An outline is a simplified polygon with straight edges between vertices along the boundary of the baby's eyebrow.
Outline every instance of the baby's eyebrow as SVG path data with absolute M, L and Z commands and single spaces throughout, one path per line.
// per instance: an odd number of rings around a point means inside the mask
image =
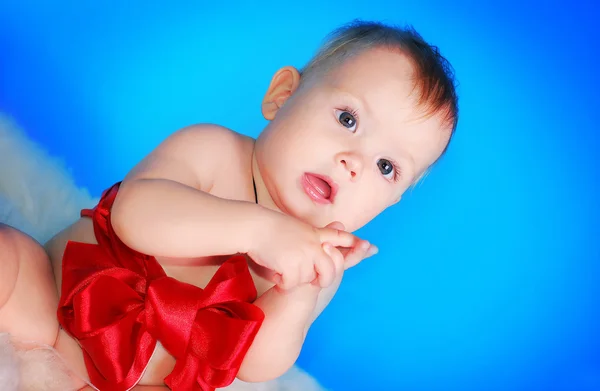
M 347 99 L 349 99 L 355 102 L 364 110 L 360 110 L 369 113 L 370 111 L 369 106 L 367 100 L 358 96 L 357 95 L 339 87 L 334 87 L 334 92 L 338 95 L 340 95 Z

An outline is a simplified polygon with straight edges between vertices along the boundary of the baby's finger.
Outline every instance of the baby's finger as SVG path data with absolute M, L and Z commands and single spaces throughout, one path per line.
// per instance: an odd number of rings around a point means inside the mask
M 321 288 L 325 288 L 329 286 L 333 282 L 335 275 L 335 266 L 332 255 L 330 249 L 331 245 L 324 247 L 321 255 L 315 260 L 314 269 L 316 271 L 318 283 Z
M 328 228 L 340 230 L 345 230 L 345 226 L 341 222 L 337 221 L 335 221 L 330 223 L 324 228 Z
M 283 280 L 281 274 L 277 273 L 276 273 L 272 275 L 272 280 L 277 286 L 281 287 L 283 283 Z
M 346 258 L 346 256 L 355 248 L 353 247 L 338 247 L 337 249 L 340 251 L 344 258 L 345 260 Z
M 329 228 L 323 228 L 319 230 L 320 239 L 321 243 L 327 242 L 336 247 L 354 247 L 360 239 L 354 235 L 346 231 Z
M 298 281 L 300 277 L 298 272 L 297 271 L 291 272 L 289 270 L 279 275 L 281 276 L 280 277 L 278 287 L 283 290 L 288 290 L 293 288 L 299 284 L 299 281 Z
M 344 268 L 345 256 L 341 250 L 333 246 L 329 243 L 324 243 L 323 248 L 331 258 L 334 264 L 335 270 L 335 276 L 339 276 L 343 272 Z
M 346 270 L 357 265 L 363 260 L 377 253 L 378 250 L 377 247 L 371 244 L 367 241 L 362 240 L 359 244 L 352 249 L 345 257 L 344 269 Z
M 356 265 L 361 262 L 364 258 L 369 247 L 369 243 L 361 240 L 358 244 L 347 253 L 345 257 L 344 268 L 346 270 Z
M 298 268 L 299 276 L 298 284 L 310 283 L 319 277 L 313 263 L 309 262 L 304 262 L 299 264 Z

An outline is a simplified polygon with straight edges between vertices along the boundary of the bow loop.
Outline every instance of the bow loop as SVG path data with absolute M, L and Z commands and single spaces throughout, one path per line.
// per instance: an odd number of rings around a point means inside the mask
M 165 383 L 173 389 L 189 389 L 189 379 L 195 378 L 196 382 L 194 391 L 212 390 L 229 385 L 235 378 L 243 360 L 264 318 L 262 310 L 250 303 L 248 299 L 256 296 L 256 291 L 244 257 L 238 256 L 229 259 L 217 272 L 202 294 L 199 303 L 205 307 L 200 307 L 196 315 L 184 360 L 179 360 L 170 376 L 165 379 Z
M 233 257 L 227 262 L 220 267 L 204 289 L 205 294 L 202 306 L 208 307 L 217 303 L 232 302 L 251 302 L 255 300 L 257 293 L 252 278 L 245 259 L 241 254 Z
M 68 242 L 63 258 L 63 279 L 60 302 L 57 314 L 61 326 L 80 343 L 91 382 L 100 390 L 127 391 L 140 380 L 158 341 L 176 358 L 175 368 L 165 379 L 166 385 L 177 390 L 208 391 L 229 385 L 234 379 L 245 355 L 259 329 L 264 317 L 263 312 L 251 303 L 256 297 L 256 290 L 244 256 L 231 257 L 220 267 L 205 289 L 184 283 L 167 276 L 155 258 L 132 250 L 120 241 L 110 226 L 110 211 L 118 190 L 118 184 L 105 192 L 97 207 L 91 211 L 83 211 L 92 217 L 98 245 Z

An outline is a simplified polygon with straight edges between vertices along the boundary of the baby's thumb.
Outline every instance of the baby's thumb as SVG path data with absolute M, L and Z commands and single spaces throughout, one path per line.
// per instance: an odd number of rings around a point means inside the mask
M 341 222 L 337 221 L 334 221 L 330 223 L 324 228 L 328 228 L 335 229 L 343 231 L 345 230 L 345 226 Z

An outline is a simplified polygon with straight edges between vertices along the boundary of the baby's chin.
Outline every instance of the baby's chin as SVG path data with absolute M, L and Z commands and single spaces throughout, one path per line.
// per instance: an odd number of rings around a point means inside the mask
M 346 216 L 340 217 L 337 221 L 343 222 L 345 231 L 350 232 L 354 232 L 362 228 L 370 222 L 374 218 L 365 219 L 365 216 Z
M 282 211 L 283 212 L 305 223 L 317 228 L 321 228 L 324 227 L 335 220 L 331 220 L 331 219 L 324 215 L 314 208 L 295 208 L 292 206 L 288 206 L 284 205 Z

